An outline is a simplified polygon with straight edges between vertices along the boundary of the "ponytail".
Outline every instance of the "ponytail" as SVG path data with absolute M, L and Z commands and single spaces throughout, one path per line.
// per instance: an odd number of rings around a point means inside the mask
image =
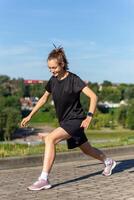
M 69 64 L 64 51 L 63 47 L 59 46 L 60 47 L 56 47 L 55 44 L 53 44 L 55 48 L 49 53 L 47 60 L 48 62 L 48 60 L 57 59 L 58 64 L 60 65 L 64 64 L 64 69 L 66 70 L 70 69 L 68 68 L 68 64 Z

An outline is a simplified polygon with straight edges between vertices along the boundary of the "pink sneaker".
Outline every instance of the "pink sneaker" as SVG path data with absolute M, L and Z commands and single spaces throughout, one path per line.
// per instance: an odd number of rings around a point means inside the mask
M 48 180 L 40 179 L 34 183 L 32 184 L 34 185 L 32 185 L 27 188 L 29 190 L 35 191 L 39 191 L 43 189 L 48 189 L 52 187 L 49 183 L 49 181 Z
M 105 176 L 110 176 L 112 174 L 112 170 L 115 168 L 116 164 L 116 162 L 110 158 L 107 158 L 105 162 L 105 167 L 103 172 L 101 173 Z

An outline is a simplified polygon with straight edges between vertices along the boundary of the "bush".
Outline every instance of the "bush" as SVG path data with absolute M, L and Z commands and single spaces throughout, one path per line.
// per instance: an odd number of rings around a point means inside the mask
M 127 127 L 133 130 L 134 130 L 134 101 L 129 105 L 128 109 L 127 118 L 126 123 L 127 121 Z

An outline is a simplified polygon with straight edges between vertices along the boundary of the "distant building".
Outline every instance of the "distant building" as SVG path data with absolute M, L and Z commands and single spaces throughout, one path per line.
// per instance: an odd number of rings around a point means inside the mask
M 42 80 L 24 80 L 24 84 L 28 85 L 29 84 L 43 84 L 45 82 Z
M 20 98 L 21 108 L 21 110 L 32 110 L 34 106 L 35 106 L 39 99 L 38 97 L 23 97 L 25 98 Z
M 106 108 L 117 108 L 123 105 L 126 106 L 129 104 L 125 103 L 127 102 L 123 100 L 118 103 L 108 102 L 109 101 L 102 102 L 98 102 L 98 106 L 104 106 Z

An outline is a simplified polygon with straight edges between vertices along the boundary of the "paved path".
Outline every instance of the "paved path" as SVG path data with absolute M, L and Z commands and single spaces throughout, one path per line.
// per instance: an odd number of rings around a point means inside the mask
M 73 162 L 60 163 L 54 164 L 50 177 L 50 181 L 52 185 L 53 183 L 53 188 L 48 190 L 43 190 L 39 192 L 33 191 L 29 191 L 25 188 L 28 186 L 34 181 L 35 181 L 41 171 L 41 167 L 34 167 L 24 168 L 5 170 L 0 170 L 0 181 L 1 179 L 0 188 L 0 200 L 47 200 L 94 200 L 134 200 L 134 155 L 115 157 L 117 161 L 117 166 L 115 170 L 113 175 L 109 177 L 105 177 L 101 175 L 103 165 L 99 162 L 95 160 L 81 160 Z

